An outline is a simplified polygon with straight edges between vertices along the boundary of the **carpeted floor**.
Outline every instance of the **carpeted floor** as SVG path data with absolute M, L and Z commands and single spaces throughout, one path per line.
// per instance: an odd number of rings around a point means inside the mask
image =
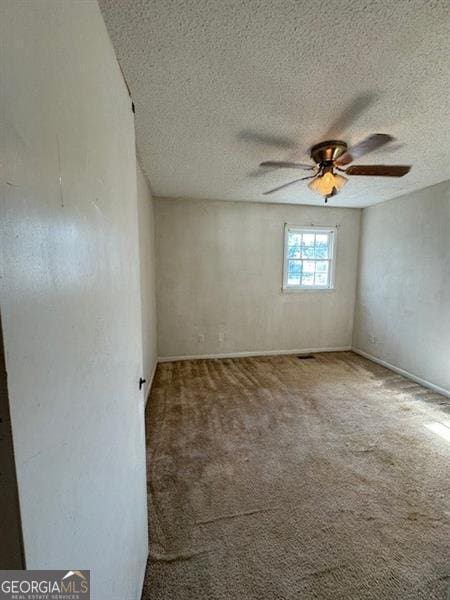
M 146 600 L 370 600 L 446 600 L 450 582 L 450 441 L 438 434 L 450 426 L 450 400 L 350 352 L 316 354 L 313 359 L 301 360 L 292 356 L 174 362 L 159 365 L 147 409 L 147 428 L 151 553 L 142 597 Z

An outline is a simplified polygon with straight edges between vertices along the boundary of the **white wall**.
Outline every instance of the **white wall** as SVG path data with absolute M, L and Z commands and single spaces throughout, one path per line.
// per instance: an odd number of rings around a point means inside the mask
M 96 1 L 19 1 L 1 1 L 0 32 L 2 51 L 0 56 L 1 250 L 1 301 L 10 403 L 27 568 L 91 569 L 94 600 L 133 600 L 139 597 L 147 553 L 144 411 L 143 392 L 137 391 L 142 369 L 141 313 L 139 274 L 135 141 L 131 105 Z
M 142 323 L 143 359 L 143 373 L 146 380 L 145 393 L 146 398 L 150 388 L 157 361 L 157 331 L 155 263 L 155 231 L 153 201 L 148 183 L 138 163 L 137 174 L 138 208 L 139 230 L 140 264 Z
M 444 389 L 450 390 L 450 181 L 365 209 L 362 218 L 358 289 L 353 343 L 355 347 Z
M 343 347 L 351 346 L 357 262 L 360 210 L 321 207 L 173 199 L 156 199 L 158 342 L 159 356 L 196 355 Z M 300 225 L 338 225 L 337 244 L 336 291 L 281 293 L 284 222 Z M 225 337 L 222 343 L 218 340 L 221 334 Z M 203 334 L 204 342 L 198 339 Z

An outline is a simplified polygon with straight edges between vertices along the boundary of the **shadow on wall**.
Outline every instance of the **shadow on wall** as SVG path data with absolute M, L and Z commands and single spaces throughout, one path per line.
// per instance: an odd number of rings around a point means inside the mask
M 7 375 L 5 362 L 2 327 L 0 318 L 0 454 L 1 458 L 0 475 L 0 529 L 1 533 L 0 556 L 0 569 L 23 569 L 25 565 L 23 553 L 21 524 L 14 455 L 9 406 L 7 383 Z

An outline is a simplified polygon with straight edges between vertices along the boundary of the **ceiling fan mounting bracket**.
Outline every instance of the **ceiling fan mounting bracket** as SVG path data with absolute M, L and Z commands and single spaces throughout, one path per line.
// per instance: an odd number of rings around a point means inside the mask
M 345 142 L 337 140 L 329 140 L 320 143 L 313 146 L 310 151 L 311 157 L 317 164 L 327 163 L 331 163 L 336 160 L 345 153 L 347 149 L 347 145 Z

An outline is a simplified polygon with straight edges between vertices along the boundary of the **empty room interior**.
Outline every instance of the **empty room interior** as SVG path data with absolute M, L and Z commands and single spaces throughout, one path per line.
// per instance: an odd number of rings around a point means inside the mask
M 54 599 L 38 581 L 63 581 L 61 599 L 115 600 L 447 600 L 450 590 L 450 9 L 448 0 L 355 1 L 255 0 L 0 0 L 0 597 L 13 600 Z

